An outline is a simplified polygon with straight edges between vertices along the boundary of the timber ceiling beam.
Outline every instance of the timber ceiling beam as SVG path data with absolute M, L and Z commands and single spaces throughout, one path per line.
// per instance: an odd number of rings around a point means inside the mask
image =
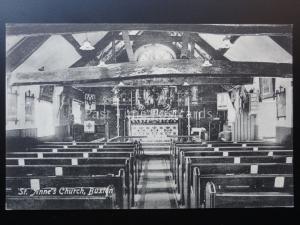
M 203 77 L 199 78 L 198 76 L 181 76 L 179 77 L 175 77 L 143 78 L 127 80 L 121 80 L 125 84 L 124 88 L 129 87 L 134 88 L 142 86 L 179 86 L 186 82 L 195 85 L 238 85 L 253 84 L 253 78 L 209 78 Z M 71 86 L 80 87 L 114 87 L 119 84 L 120 81 L 107 81 L 105 82 L 98 82 L 79 84 L 74 84 Z
M 124 40 L 125 47 L 129 61 L 131 62 L 135 61 L 134 56 L 134 55 L 131 43 L 130 44 L 129 32 L 127 31 L 122 31 L 123 40 Z
M 77 41 L 73 36 L 72 34 L 63 34 L 62 37 L 72 45 L 78 54 L 82 56 L 83 54 L 82 55 L 82 50 L 80 50 L 80 46 L 81 47 L 79 43 Z
M 191 58 L 195 58 L 194 53 L 195 55 L 195 44 L 193 40 L 191 40 L 191 55 L 190 53 Z
M 184 32 L 182 37 L 182 41 L 181 56 L 180 58 L 188 58 L 188 57 L 189 53 L 188 55 L 189 50 L 188 49 L 188 45 L 190 41 L 190 33 L 186 32 Z
M 192 38 L 195 43 L 209 55 L 210 55 L 212 59 L 217 60 L 229 60 L 222 54 L 224 54 L 224 50 L 221 50 L 219 51 L 215 49 L 201 37 L 197 34 L 192 34 L 191 38 Z
M 157 35 L 155 38 L 156 41 L 165 42 L 180 42 L 182 41 L 182 37 L 180 36 L 163 36 Z M 147 37 L 140 35 L 129 35 L 129 37 L 131 41 L 135 41 L 141 37 L 143 37 L 144 40 Z M 117 40 L 123 40 L 123 36 L 121 35 L 116 35 L 115 38 Z M 146 40 L 143 41 L 148 42 L 146 41 L 150 42 L 153 41 L 153 37 L 152 39 Z
M 97 60 L 97 56 L 104 50 L 107 45 L 109 45 L 112 40 L 112 33 L 110 32 L 108 32 L 102 39 L 97 42 L 94 46 L 95 49 L 91 51 L 83 51 L 85 52 L 84 54 L 86 55 L 82 55 L 82 58 L 81 58 L 72 65 L 71 67 L 82 67 L 88 64 L 89 62 Z
M 100 24 L 94 23 L 90 24 L 86 23 L 82 24 L 62 24 L 64 23 L 56 24 L 21 24 L 6 24 L 6 35 L 41 35 L 50 34 L 48 35 L 71 33 L 81 33 L 103 31 L 137 30 L 162 31 L 167 31 L 194 32 L 216 34 L 241 35 L 258 35 L 281 36 L 292 36 L 292 25 L 288 25 L 282 24 L 278 25 L 264 24 L 257 25 L 253 24 L 128 24 L 124 23 L 118 24 Z
M 231 44 L 234 44 L 240 36 L 231 36 L 229 39 Z M 224 48 L 226 49 L 221 49 L 221 51 L 220 51 L 223 56 L 225 55 L 225 53 L 231 48 Z
M 118 50 L 116 51 L 115 55 L 116 61 L 118 57 L 126 51 L 124 46 L 123 46 Z M 105 62 L 107 64 L 116 63 L 116 62 L 112 56 L 112 55 L 109 57 L 108 58 Z M 127 54 L 126 52 L 125 54 Z
M 281 47 L 291 55 L 293 55 L 292 42 L 292 37 L 284 37 L 274 36 L 270 36 L 270 38 L 274 41 Z
M 6 59 L 6 68 L 7 72 L 11 72 L 13 71 L 24 62 L 51 36 L 49 35 L 44 35 L 42 36 L 26 37 L 15 47 L 13 49 L 7 56 Z
M 217 60 L 212 62 L 212 66 L 202 66 L 204 60 L 192 59 L 182 60 L 177 60 L 150 62 L 132 62 L 112 64 L 104 66 L 96 66 L 71 68 L 53 71 L 45 71 L 17 73 L 7 74 L 10 79 L 8 84 L 12 85 L 39 84 L 66 84 L 92 82 L 97 82 L 127 79 L 134 79 L 152 77 L 170 77 L 195 75 L 199 77 L 229 77 L 238 78 L 267 77 L 292 77 L 292 65 L 285 63 L 244 62 L 218 61 Z

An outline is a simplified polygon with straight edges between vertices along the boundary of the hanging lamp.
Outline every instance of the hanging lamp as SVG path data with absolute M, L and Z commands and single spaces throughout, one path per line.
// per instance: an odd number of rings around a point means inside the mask
M 202 65 L 203 67 L 207 67 L 212 66 L 212 65 L 209 60 L 206 59 L 203 63 Z
M 90 41 L 88 40 L 87 35 L 86 33 L 86 38 L 82 45 L 81 45 L 80 49 L 86 51 L 90 51 L 95 49 L 92 45 Z
M 222 49 L 223 48 L 227 48 L 227 49 L 231 47 L 232 45 L 231 40 L 230 42 L 231 36 L 225 36 L 223 39 Z

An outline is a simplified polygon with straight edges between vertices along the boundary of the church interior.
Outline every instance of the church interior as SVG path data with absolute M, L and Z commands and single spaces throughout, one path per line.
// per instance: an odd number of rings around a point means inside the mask
M 182 24 L 75 24 L 6 24 L 6 209 L 148 209 L 290 207 L 294 207 L 293 166 L 293 112 L 292 25 Z

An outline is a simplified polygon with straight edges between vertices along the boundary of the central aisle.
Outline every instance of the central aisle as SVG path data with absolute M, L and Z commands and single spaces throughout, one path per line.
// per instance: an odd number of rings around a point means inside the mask
M 141 179 L 138 186 L 137 205 L 137 209 L 165 209 L 178 208 L 174 190 L 174 185 L 171 179 L 171 173 L 169 169 L 169 161 L 167 157 L 161 156 L 148 156 L 148 158 L 144 160 L 143 165 L 143 171 L 141 175 Z

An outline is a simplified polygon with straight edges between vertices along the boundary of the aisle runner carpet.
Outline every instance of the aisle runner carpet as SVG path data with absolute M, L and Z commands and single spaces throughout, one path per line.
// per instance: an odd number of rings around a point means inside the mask
M 143 170 L 140 182 L 138 186 L 137 205 L 137 209 L 164 209 L 177 208 L 177 204 L 173 188 L 173 184 L 171 180 L 171 173 L 169 169 L 169 160 L 163 158 L 158 156 L 152 157 L 144 160 L 143 165 Z

